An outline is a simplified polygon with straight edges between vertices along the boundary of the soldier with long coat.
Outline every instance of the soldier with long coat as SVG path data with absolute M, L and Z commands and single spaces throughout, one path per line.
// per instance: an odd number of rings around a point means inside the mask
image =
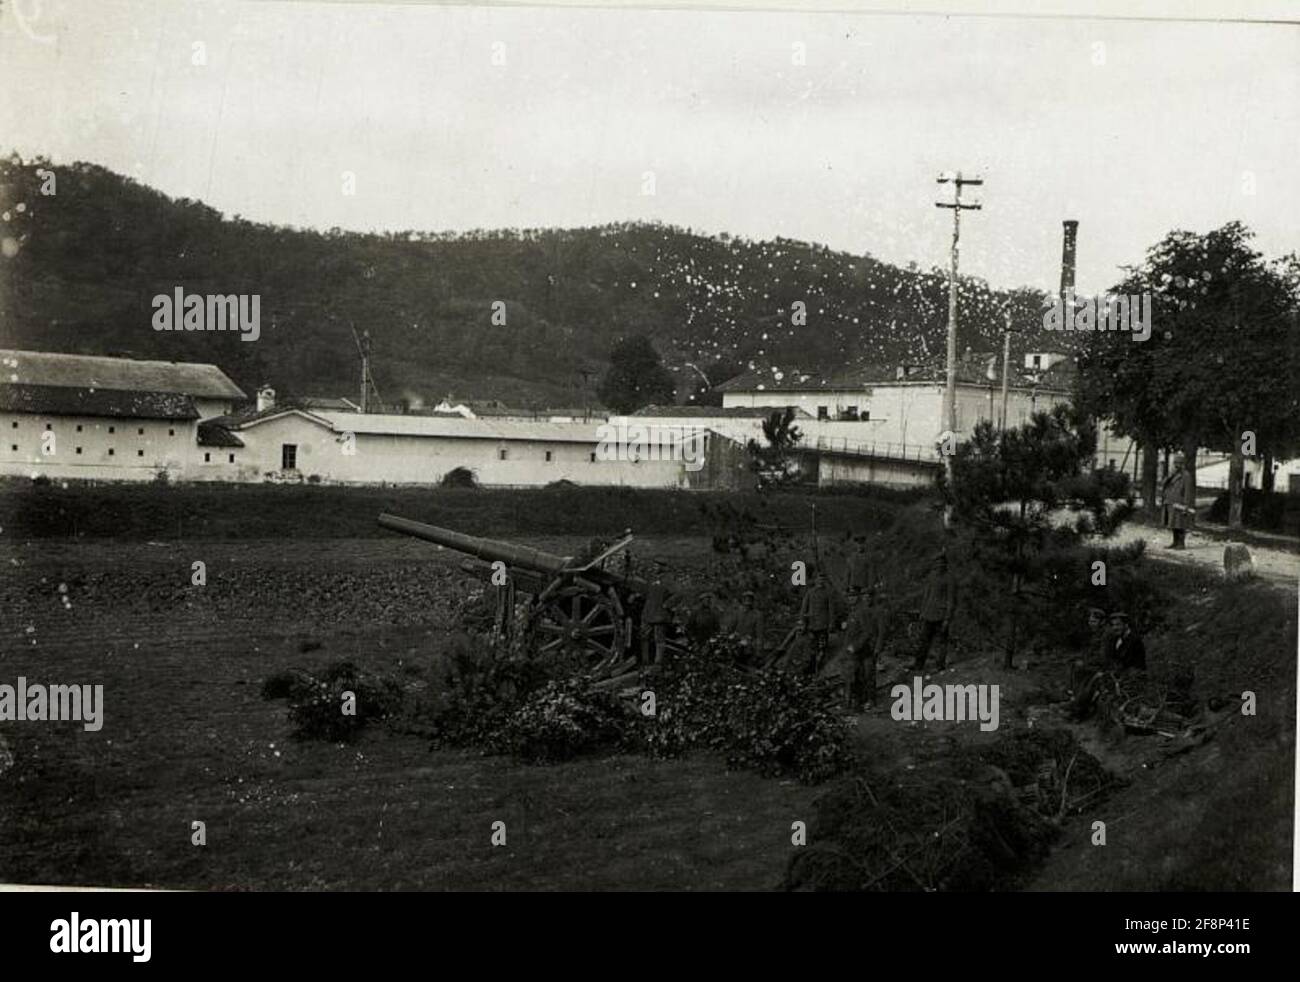
M 943 549 L 935 556 L 923 590 L 920 609 L 921 635 L 916 648 L 913 668 L 917 671 L 923 670 L 931 647 L 937 637 L 940 647 L 937 669 L 944 670 L 946 663 L 951 621 L 955 611 L 957 599 L 956 582 L 950 570 L 947 550 Z
M 1173 469 L 1165 481 L 1162 490 L 1162 525 L 1172 530 L 1173 540 L 1170 548 L 1184 550 L 1187 530 L 1194 525 L 1195 517 L 1194 505 L 1195 495 L 1194 484 L 1184 468 L 1185 462 L 1181 454 L 1173 459 Z
M 865 593 L 858 593 L 851 601 L 854 605 L 845 627 L 841 665 L 841 673 L 844 683 L 846 707 L 850 713 L 858 713 L 865 706 L 871 709 L 876 699 L 876 681 L 878 656 L 884 644 L 887 627 L 887 616 L 884 610 Z

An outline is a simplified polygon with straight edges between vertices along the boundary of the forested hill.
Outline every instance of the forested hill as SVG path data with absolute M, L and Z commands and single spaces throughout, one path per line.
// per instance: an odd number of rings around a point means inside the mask
M 226 217 L 196 200 L 176 200 L 92 163 L 56 167 L 56 194 L 43 196 L 37 171 L 49 163 L 0 160 L 0 236 L 10 239 L 0 263 L 0 341 L 12 347 L 219 363 L 248 392 L 268 381 L 283 394 L 355 395 L 360 372 L 352 328 L 373 336 L 373 374 L 385 402 L 496 397 L 512 405 L 579 404 L 584 368 L 593 392 L 619 337 L 648 334 L 679 382 L 679 402 L 698 385 L 692 362 L 715 381 L 749 366 L 817 369 L 942 358 L 948 294 L 944 270 L 901 269 L 872 259 L 793 240 L 749 241 L 655 224 L 623 224 L 572 230 L 499 230 L 449 234 L 418 231 L 382 235 L 290 229 Z M 188 292 L 261 295 L 261 339 L 242 343 L 237 334 L 154 332 L 151 299 L 180 285 Z M 997 293 L 978 280 L 966 280 L 962 288 L 960 348 L 998 351 L 1008 299 L 1017 328 L 1032 332 L 1024 346 L 1040 346 L 1041 295 L 1031 290 Z M 806 323 L 792 323 L 795 301 L 806 303 Z M 505 303 L 505 325 L 492 323 L 495 301 Z

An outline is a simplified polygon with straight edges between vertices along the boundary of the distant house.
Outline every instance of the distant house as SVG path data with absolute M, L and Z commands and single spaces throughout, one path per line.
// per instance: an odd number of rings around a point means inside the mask
M 229 413 L 247 397 L 218 367 L 208 364 L 159 361 L 0 349 L 0 475 L 71 479 L 150 480 L 162 473 L 183 480 L 208 458 L 228 467 L 236 466 L 241 448 L 235 442 L 206 443 L 204 421 Z

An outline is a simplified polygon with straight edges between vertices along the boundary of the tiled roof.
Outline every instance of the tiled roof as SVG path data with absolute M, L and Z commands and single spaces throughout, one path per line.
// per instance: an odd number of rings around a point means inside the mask
M 204 447 L 229 448 L 241 448 L 245 446 L 242 440 L 223 426 L 210 420 L 198 423 L 198 445 Z
M 100 416 L 125 418 L 186 420 L 198 419 L 200 415 L 191 396 L 180 393 L 41 385 L 11 384 L 0 382 L 0 410 L 66 416 Z
M 557 442 L 594 443 L 599 441 L 598 423 L 556 423 L 540 420 L 468 419 L 451 416 L 418 416 L 387 414 L 363 414 L 320 412 L 312 414 L 327 421 L 338 432 L 501 440 L 528 440 Z
M 23 385 L 135 391 L 140 392 L 175 393 L 204 398 L 243 400 L 246 395 L 219 368 L 210 364 L 139 360 L 124 358 L 6 349 L 0 349 L 0 381 Z
M 649 406 L 635 412 L 633 416 L 642 417 L 714 419 L 719 418 L 744 418 L 765 419 L 781 407 L 731 407 L 674 405 L 672 406 Z M 810 413 L 800 407 L 794 407 L 796 417 L 812 418 Z

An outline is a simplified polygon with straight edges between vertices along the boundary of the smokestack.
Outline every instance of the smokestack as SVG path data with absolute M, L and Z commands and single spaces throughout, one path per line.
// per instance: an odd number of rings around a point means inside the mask
M 1068 291 L 1072 292 L 1075 286 L 1076 260 L 1076 245 L 1078 224 L 1078 220 L 1063 220 L 1063 245 L 1060 287 L 1062 299 Z

